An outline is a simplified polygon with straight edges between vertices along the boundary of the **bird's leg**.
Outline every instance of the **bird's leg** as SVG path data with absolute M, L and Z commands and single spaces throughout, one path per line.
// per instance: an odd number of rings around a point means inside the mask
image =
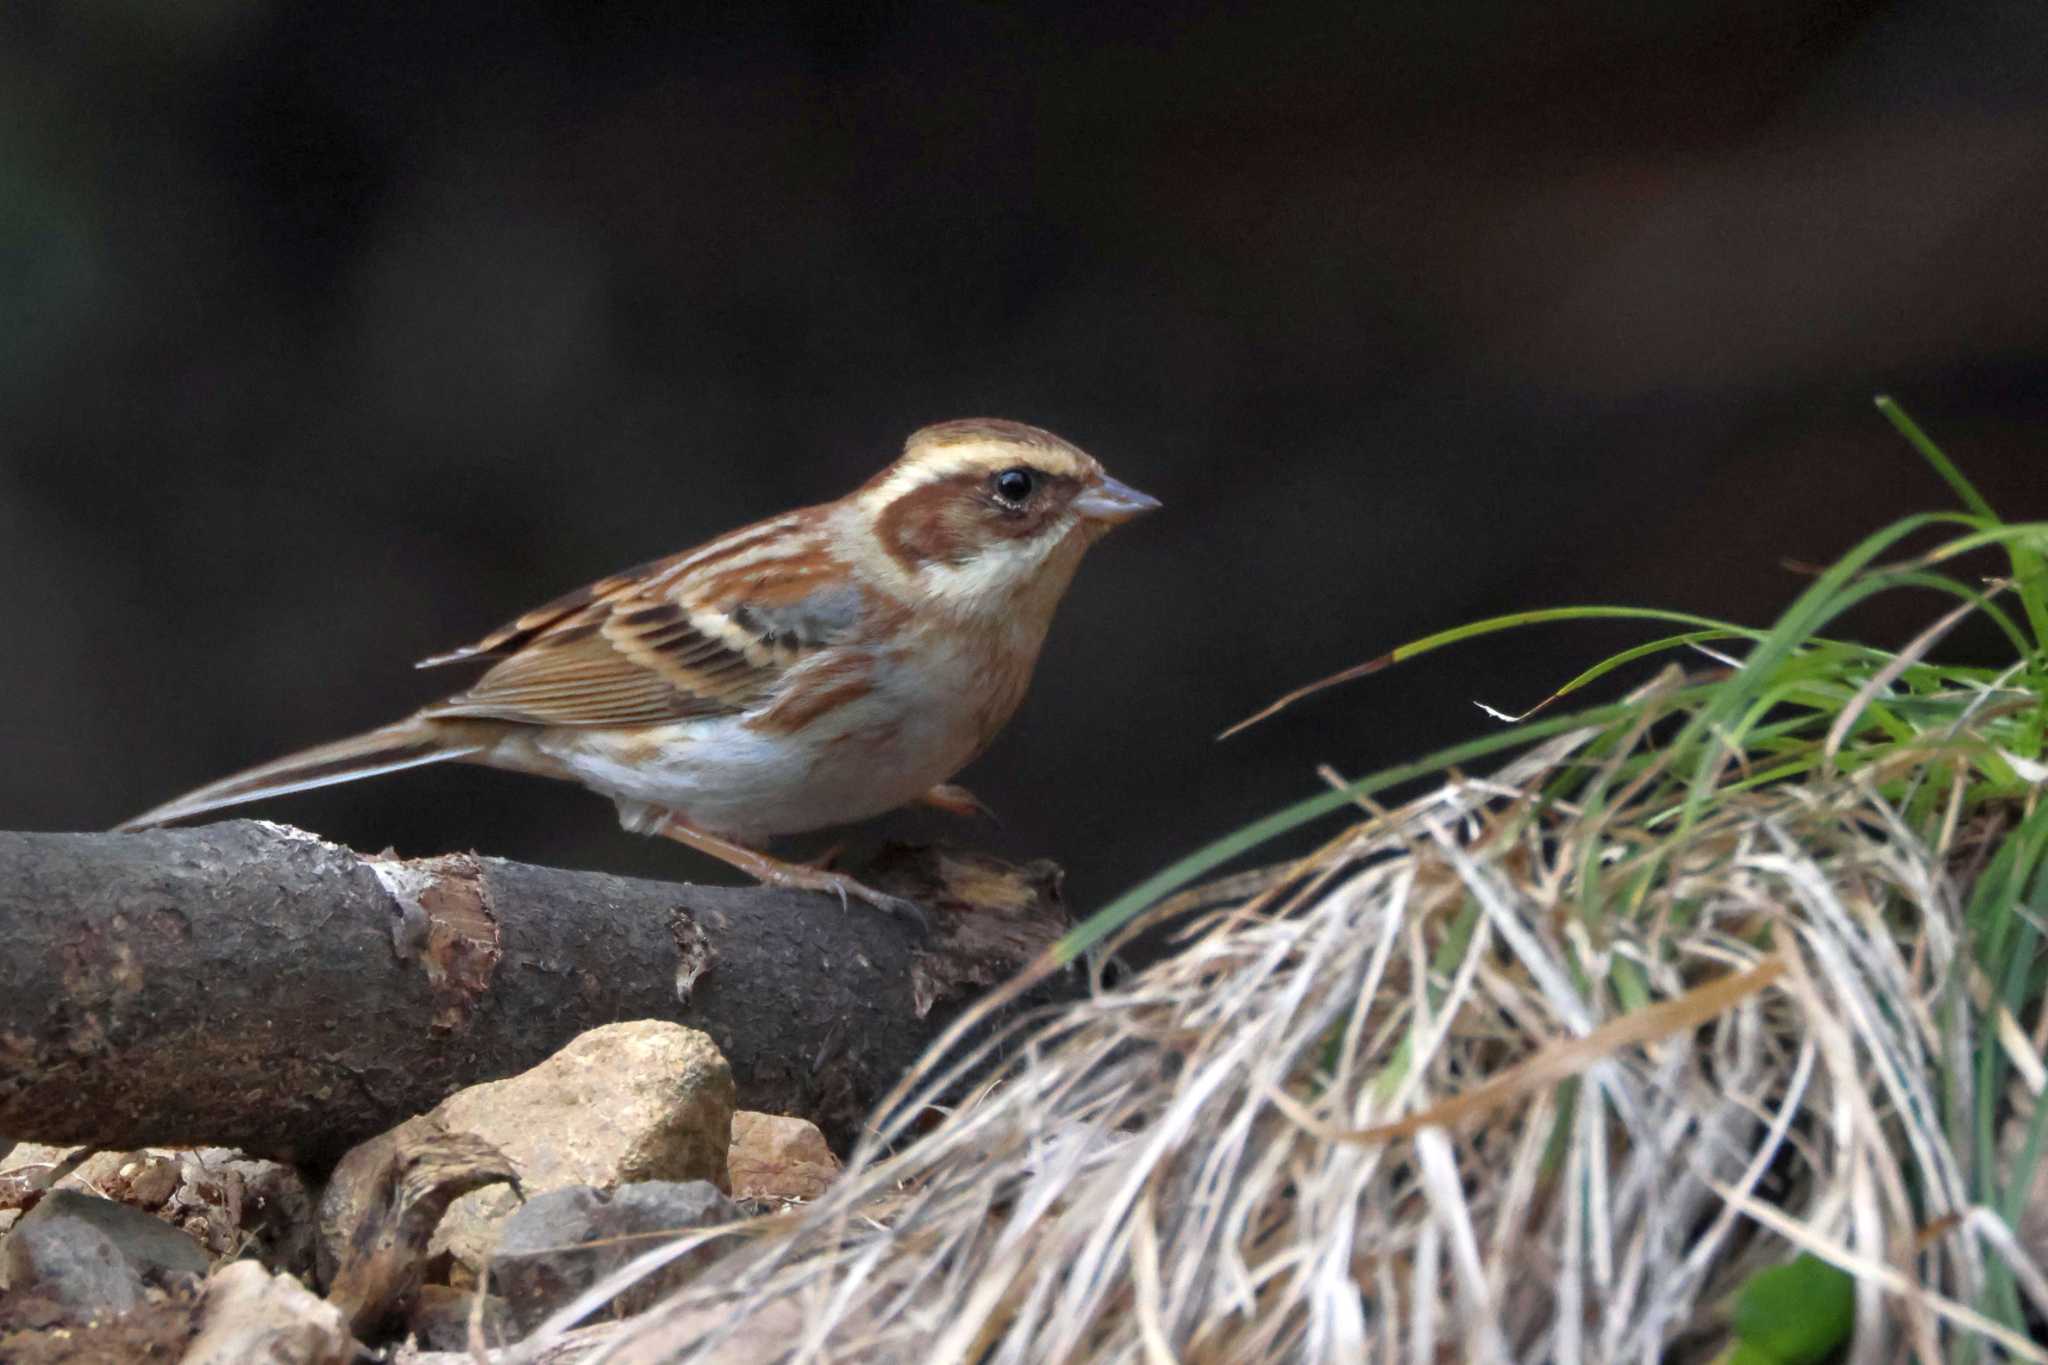
M 931 788 L 917 799 L 917 803 L 963 818 L 985 818 L 992 824 L 1000 826 L 1000 821 L 993 811 L 969 790 L 956 784 L 939 784 Z
M 737 868 L 767 885 L 835 894 L 844 906 L 851 896 L 892 915 L 904 917 L 921 928 L 929 931 L 929 920 L 922 908 L 910 901 L 876 891 L 848 875 L 777 858 L 734 841 L 695 828 L 671 812 L 648 831 L 675 840 Z

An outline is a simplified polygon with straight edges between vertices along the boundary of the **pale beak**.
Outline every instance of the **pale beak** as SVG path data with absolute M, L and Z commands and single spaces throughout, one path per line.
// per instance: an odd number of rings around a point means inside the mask
M 1105 475 L 1101 480 L 1074 499 L 1072 507 L 1084 518 L 1112 525 L 1120 524 L 1142 514 L 1159 508 L 1162 504 L 1156 499 Z

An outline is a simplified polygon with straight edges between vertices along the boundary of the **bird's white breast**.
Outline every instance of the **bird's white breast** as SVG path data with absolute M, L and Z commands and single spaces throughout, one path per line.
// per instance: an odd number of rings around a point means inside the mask
M 741 714 L 627 729 L 547 728 L 509 736 L 491 761 L 568 778 L 619 801 L 667 808 L 705 831 L 749 841 L 857 821 L 909 803 L 971 761 L 986 739 L 991 684 L 985 659 L 925 642 L 925 647 L 907 653 L 860 650 L 870 691 L 824 712 L 793 732 L 760 724 L 771 703 Z M 790 686 L 802 686 L 806 669 L 845 669 L 851 650 L 823 651 L 791 671 Z

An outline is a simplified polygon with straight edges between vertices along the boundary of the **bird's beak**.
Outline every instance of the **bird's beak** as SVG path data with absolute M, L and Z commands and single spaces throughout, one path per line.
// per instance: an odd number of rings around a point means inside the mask
M 1120 524 L 1142 514 L 1159 508 L 1162 504 L 1156 499 L 1105 475 L 1099 482 L 1079 495 L 1071 505 L 1082 517 L 1110 525 Z

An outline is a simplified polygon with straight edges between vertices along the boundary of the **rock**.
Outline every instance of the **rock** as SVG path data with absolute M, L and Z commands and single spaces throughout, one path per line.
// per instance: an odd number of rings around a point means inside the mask
M 839 1163 L 816 1124 L 798 1117 L 742 1111 L 734 1115 L 729 1159 L 734 1199 L 810 1200 L 818 1197 L 838 1174 Z
M 493 1286 L 502 1293 L 521 1335 L 606 1275 L 685 1231 L 736 1221 L 740 1211 L 711 1182 L 699 1180 L 690 1182 L 649 1181 L 623 1185 L 610 1192 L 585 1186 L 553 1190 L 531 1198 L 504 1223 L 490 1267 Z M 725 1248 L 715 1241 L 690 1251 L 639 1282 L 613 1302 L 613 1311 L 621 1315 L 646 1307 L 720 1255 Z
M 180 1358 L 179 1365 L 240 1365 L 253 1361 L 289 1362 L 293 1365 L 347 1365 L 358 1353 L 339 1310 L 317 1298 L 290 1275 L 273 1275 L 254 1261 L 236 1261 L 225 1266 L 206 1283 L 198 1314 L 198 1330 Z
M 128 1181 L 128 1195 L 123 1201 L 134 1207 L 153 1210 L 162 1207 L 179 1188 L 181 1171 L 178 1161 L 166 1154 L 137 1153 L 138 1160 L 124 1166 L 120 1172 Z
M 37 1218 L 41 1205 L 9 1233 L 3 1253 L 9 1295 L 37 1296 L 57 1306 L 70 1319 L 81 1322 L 124 1315 L 145 1301 L 141 1274 L 106 1232 L 86 1221 L 63 1218 Z
M 467 1353 L 468 1328 L 475 1292 L 428 1284 L 419 1290 L 412 1309 L 408 1330 L 421 1350 Z M 503 1344 L 513 1339 L 514 1331 L 507 1305 L 503 1299 L 486 1293 L 483 1304 L 481 1327 L 487 1344 L 494 1346 Z
M 48 1225 L 61 1230 L 64 1236 L 81 1236 L 84 1229 L 92 1229 L 108 1239 L 126 1263 L 143 1281 L 169 1287 L 183 1276 L 204 1277 L 212 1260 L 203 1248 L 190 1237 L 155 1216 L 110 1200 L 62 1188 L 49 1192 L 20 1221 L 7 1239 L 10 1263 L 15 1245 L 31 1228 Z
M 312 1269 L 313 1206 L 303 1181 L 293 1168 L 223 1148 L 93 1152 L 22 1146 L 0 1171 L 0 1210 L 51 1187 L 97 1196 L 160 1216 L 167 1224 L 183 1230 L 213 1258 L 252 1253 L 273 1268 L 304 1274 Z
M 711 1040 L 703 1033 L 664 1021 L 633 1021 L 590 1030 L 529 1071 L 505 1080 L 466 1088 L 437 1106 L 431 1116 L 450 1132 L 475 1134 L 511 1158 L 527 1196 L 581 1184 L 607 1190 L 636 1181 L 709 1181 L 723 1191 L 730 1188 L 727 1155 L 736 1096 L 730 1068 Z M 511 1190 L 498 1185 L 464 1196 L 450 1208 L 433 1241 L 434 1251 L 447 1250 L 474 1274 L 479 1273 L 502 1224 L 519 1202 Z

